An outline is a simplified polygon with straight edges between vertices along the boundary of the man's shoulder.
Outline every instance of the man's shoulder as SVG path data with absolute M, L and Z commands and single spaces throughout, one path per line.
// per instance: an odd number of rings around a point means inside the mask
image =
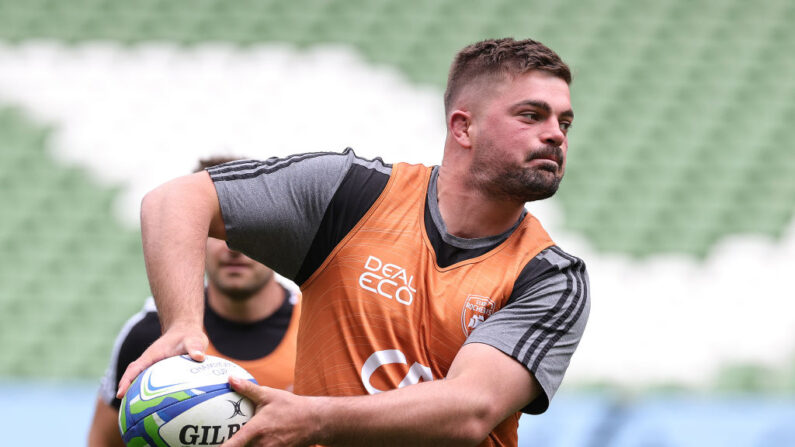
M 513 295 L 513 299 L 527 291 L 543 284 L 548 284 L 578 280 L 587 284 L 587 275 L 585 263 L 582 259 L 569 253 L 557 245 L 552 245 L 540 251 L 524 266 L 515 282 Z
M 347 149 L 343 154 L 346 158 L 345 173 L 333 189 L 333 193 L 326 205 L 310 246 L 294 279 L 297 284 L 303 284 L 322 264 L 335 247 L 354 227 L 380 197 L 392 175 L 393 166 L 378 158 L 368 159 L 357 156 L 352 149 Z
M 585 268 L 585 261 L 581 258 L 565 250 L 558 245 L 555 244 L 540 252 L 535 259 L 546 263 L 559 269 L 578 267 Z
M 368 158 L 357 155 L 353 149 L 349 147 L 342 152 L 343 155 L 349 158 L 351 164 L 360 166 L 380 172 L 388 175 L 392 174 L 393 164 L 385 162 L 381 157 Z
M 314 179 L 319 173 L 328 172 L 346 172 L 352 166 L 359 166 L 387 174 L 391 173 L 392 165 L 383 161 L 380 157 L 368 158 L 357 155 L 353 149 L 349 147 L 340 152 L 312 152 L 300 153 L 282 157 L 273 157 L 263 160 L 246 159 L 234 161 L 206 168 L 215 183 L 255 178 L 265 174 L 271 174 L 289 168 L 292 173 L 304 172 Z

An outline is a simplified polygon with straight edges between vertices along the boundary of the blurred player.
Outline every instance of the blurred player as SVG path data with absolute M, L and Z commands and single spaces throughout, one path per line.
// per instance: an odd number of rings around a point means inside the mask
M 570 101 L 568 66 L 550 49 L 532 40 L 499 39 L 479 42 L 461 50 L 452 64 L 445 99 L 447 131 L 442 166 L 430 167 L 361 159 L 352 152 L 303 154 L 281 159 L 234 162 L 167 183 L 146 195 L 142 209 L 142 233 L 150 283 L 164 314 L 164 335 L 128 369 L 119 385 L 121 394 L 139 371 L 166 355 L 188 352 L 194 359 L 202 359 L 206 340 L 201 330 L 201 250 L 207 234 L 219 237 L 299 284 L 303 295 L 294 394 L 229 379 L 233 387 L 258 403 L 258 413 L 226 445 L 433 445 L 516 445 L 519 412 L 542 413 L 557 389 L 584 330 L 589 310 L 588 280 L 584 263 L 556 246 L 537 220 L 525 210 L 525 203 L 554 195 L 563 176 L 568 146 L 567 133 L 574 117 Z M 313 103 L 305 125 L 322 118 Z
M 233 360 L 251 373 L 259 383 L 275 388 L 292 390 L 294 371 L 296 337 L 299 314 L 296 295 L 277 281 L 272 270 L 238 252 L 228 249 L 224 241 L 208 237 L 206 244 L 206 275 L 204 329 L 211 340 L 208 353 Z M 140 312 L 129 319 L 116 339 L 110 363 L 102 382 L 89 435 L 89 446 L 123 446 L 118 423 L 120 400 L 114 396 L 121 376 L 130 363 L 141 355 L 162 333 L 154 300 L 149 298 Z M 230 160 L 224 157 L 200 161 L 200 170 Z

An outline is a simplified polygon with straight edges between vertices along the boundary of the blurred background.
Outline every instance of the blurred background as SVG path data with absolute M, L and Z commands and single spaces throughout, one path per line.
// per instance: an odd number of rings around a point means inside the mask
M 790 0 L 563 0 L 554 2 L 502 0 L 240 0 L 235 2 L 215 0 L 0 0 L 0 417 L 8 445 L 83 445 L 98 385 L 118 329 L 149 295 L 136 220 L 142 194 L 170 178 L 189 173 L 200 156 L 219 155 L 264 158 L 306 151 L 339 151 L 350 145 L 362 156 L 434 164 L 440 161 L 445 129 L 441 98 L 450 61 L 457 50 L 473 41 L 495 37 L 536 38 L 557 51 L 573 68 L 572 101 L 577 118 L 570 135 L 568 172 L 556 197 L 530 206 L 560 246 L 586 260 L 591 278 L 593 304 L 589 325 L 561 389 L 545 415 L 521 418 L 521 446 L 795 446 L 795 192 L 795 3 Z

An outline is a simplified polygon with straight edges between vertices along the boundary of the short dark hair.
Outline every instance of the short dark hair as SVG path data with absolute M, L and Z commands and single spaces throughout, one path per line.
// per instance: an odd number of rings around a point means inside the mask
M 244 159 L 240 157 L 220 156 L 211 156 L 211 157 L 199 159 L 198 164 L 196 168 L 194 168 L 194 173 L 202 171 L 210 167 L 225 163 L 242 159 Z
M 469 45 L 458 52 L 453 60 L 449 73 L 447 86 L 444 97 L 445 110 L 448 114 L 455 98 L 464 86 L 476 79 L 485 76 L 505 75 L 516 76 L 535 70 L 543 71 L 564 80 L 567 84 L 571 84 L 571 72 L 567 64 L 561 59 L 559 55 L 542 43 L 529 39 L 517 41 L 511 38 L 485 40 Z

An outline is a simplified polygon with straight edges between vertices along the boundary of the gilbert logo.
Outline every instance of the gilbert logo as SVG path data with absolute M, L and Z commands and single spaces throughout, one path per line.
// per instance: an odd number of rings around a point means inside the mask
M 230 419 L 234 417 L 239 415 L 245 417 L 247 416 L 242 412 L 241 407 L 241 403 L 244 398 L 240 397 L 242 398 L 237 401 L 230 400 L 226 400 L 231 403 L 233 406 L 233 414 L 227 419 Z
M 384 263 L 378 258 L 370 255 L 364 265 L 366 271 L 360 275 L 359 284 L 365 290 L 375 293 L 388 299 L 394 299 L 398 302 L 405 305 L 410 305 L 413 301 L 416 290 L 413 286 L 414 280 L 414 275 L 408 275 L 405 269 L 397 265 L 389 263 Z
M 469 295 L 466 300 L 463 307 L 461 317 L 461 323 L 464 334 L 468 336 L 474 328 L 484 321 L 495 312 L 495 303 L 491 298 L 475 295 Z
M 179 432 L 179 442 L 183 445 L 219 445 L 234 435 L 246 423 L 244 422 L 241 424 L 229 424 L 225 426 L 221 425 L 184 425 Z

